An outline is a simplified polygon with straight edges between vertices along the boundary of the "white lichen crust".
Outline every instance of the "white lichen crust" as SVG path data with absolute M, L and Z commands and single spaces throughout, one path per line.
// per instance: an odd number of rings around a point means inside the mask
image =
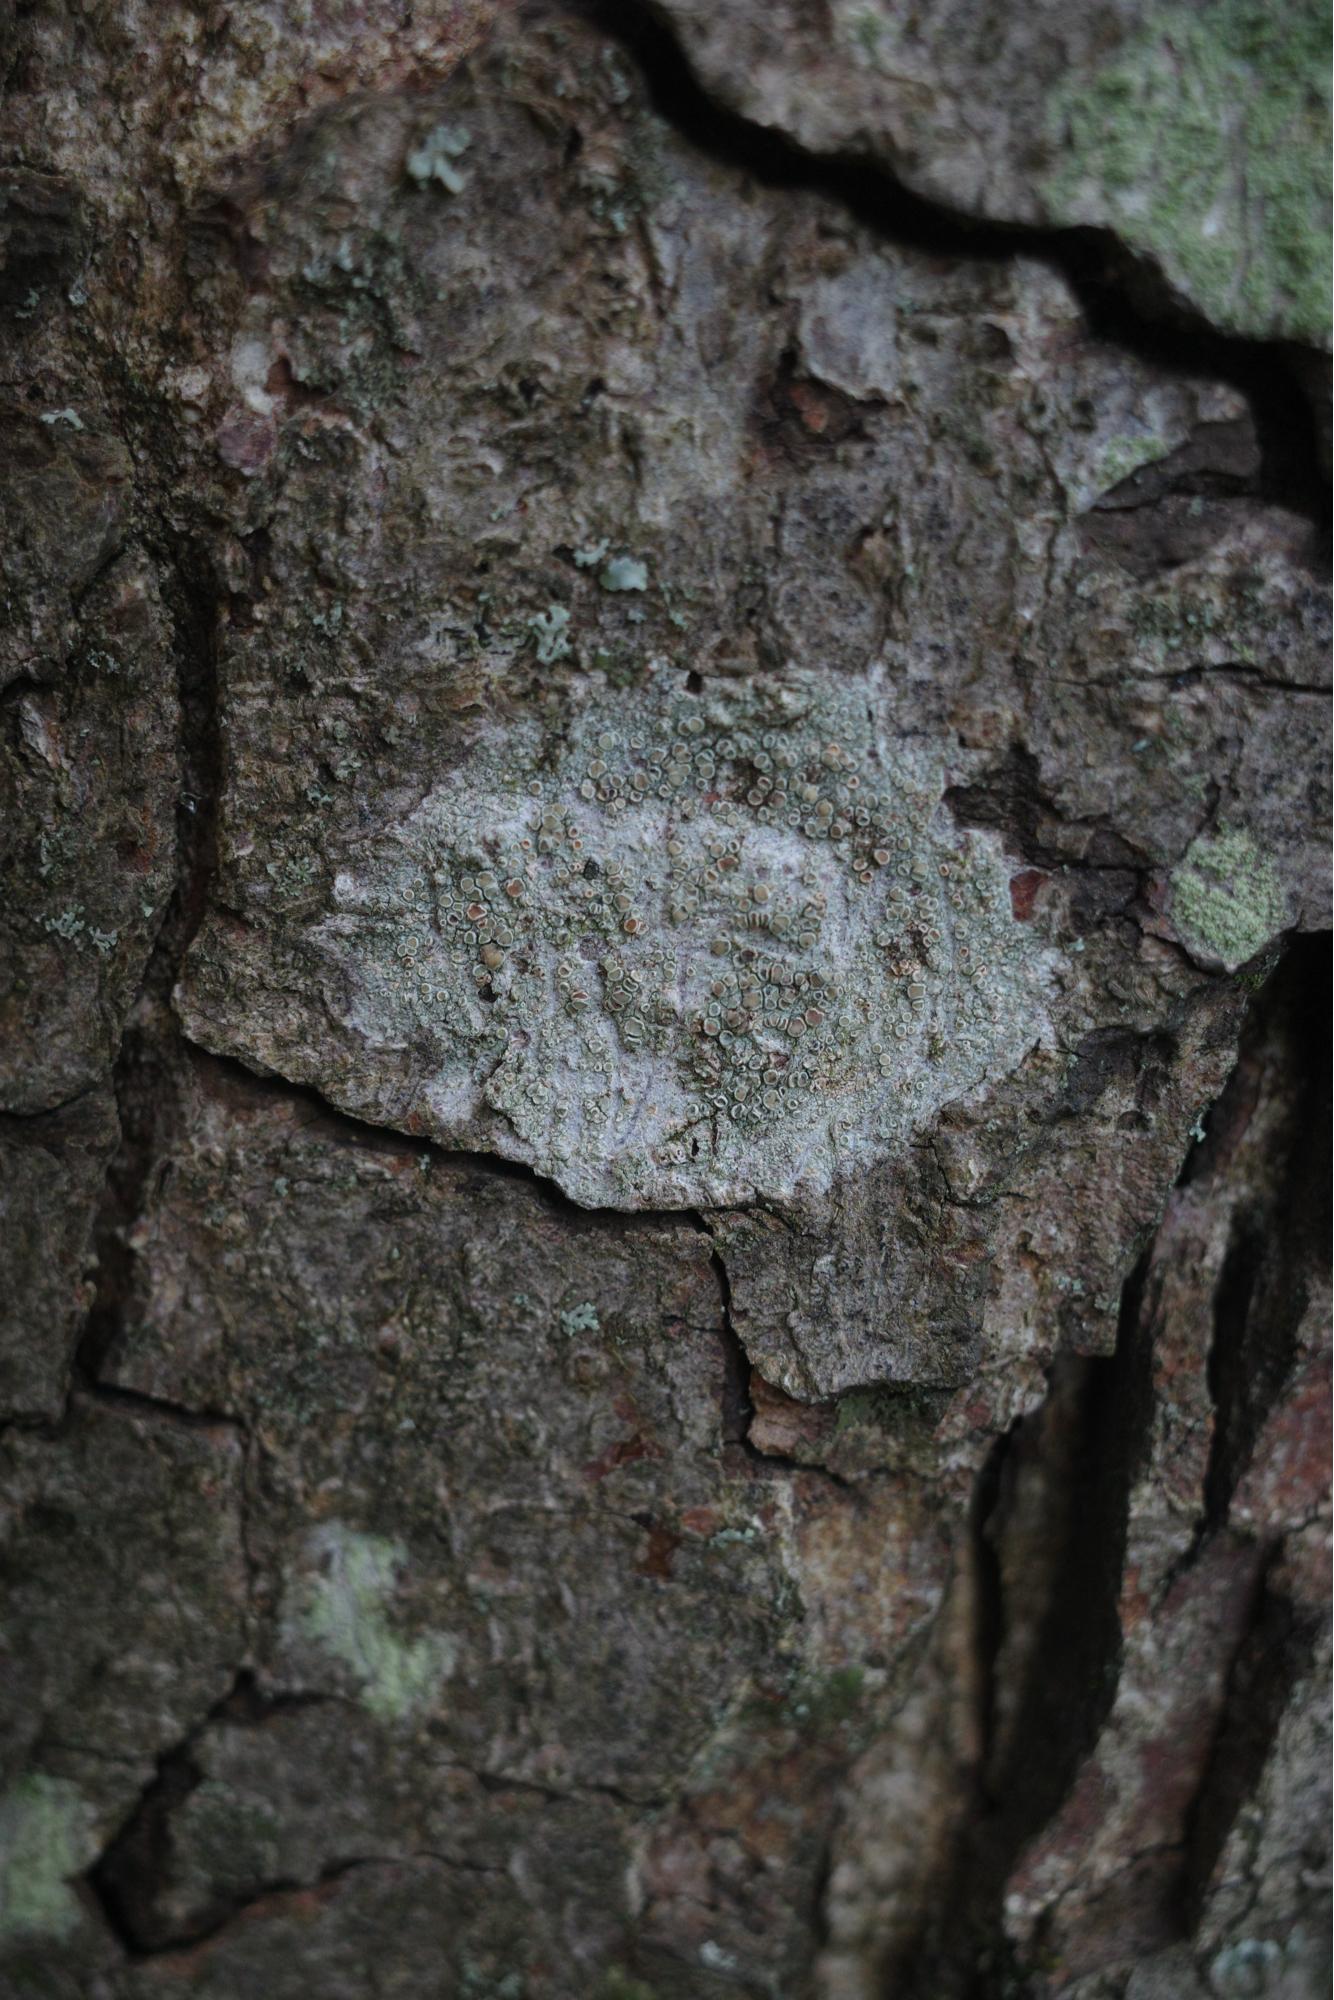
M 805 674 L 775 684 L 706 682 L 663 668 L 639 691 L 574 686 L 546 713 L 484 731 L 469 755 L 403 822 L 369 841 L 335 877 L 331 910 L 306 933 L 322 1004 L 377 1077 L 412 1078 L 406 1122 L 450 1145 L 480 1145 L 529 1164 L 587 1206 L 678 1208 L 820 1192 L 849 1167 L 886 1155 L 948 1102 L 1011 1070 L 1043 1031 L 1045 954 L 1011 912 L 1007 869 L 992 837 L 959 831 L 943 804 L 943 758 L 927 744 L 894 739 L 888 695 L 870 679 L 848 688 Z M 319 1080 L 334 1099 L 368 1109 L 336 1072 Z

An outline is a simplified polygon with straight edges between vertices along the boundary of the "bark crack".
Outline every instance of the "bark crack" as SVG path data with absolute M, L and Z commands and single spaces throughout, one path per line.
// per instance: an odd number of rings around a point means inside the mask
M 691 1225 L 696 1213 L 687 1208 L 677 1210 L 590 1208 L 580 1204 L 562 1190 L 557 1182 L 526 1163 L 491 1152 L 447 1147 L 435 1140 L 404 1132 L 399 1126 L 377 1124 L 340 1108 L 314 1085 L 297 1082 L 275 1071 L 253 1069 L 240 1058 L 211 1051 L 180 1030 L 179 1041 L 196 1064 L 241 1083 L 250 1092 L 310 1107 L 312 1125 L 316 1123 L 343 1142 L 373 1151 L 409 1153 L 457 1171 L 510 1181 L 527 1187 L 546 1210 L 559 1215 L 577 1230 L 618 1229 L 630 1234 L 640 1228 Z
M 110 1930 L 130 1958 L 141 1958 L 203 1940 L 240 1912 L 238 1906 L 208 1913 L 198 1924 L 177 1931 L 157 1909 L 157 1900 L 170 1878 L 172 1859 L 171 1816 L 204 1778 L 194 1754 L 209 1727 L 225 1723 L 257 1726 L 275 1714 L 335 1699 L 318 1694 L 264 1696 L 249 1670 L 237 1671 L 228 1690 L 182 1738 L 158 1757 L 156 1771 L 102 1852 L 83 1877 Z
M 719 1330 L 723 1359 L 723 1378 L 721 1408 L 721 1435 L 724 1447 L 741 1452 L 753 1472 L 766 1477 L 788 1474 L 819 1478 L 859 1505 L 861 1497 L 857 1485 L 816 1459 L 806 1460 L 764 1449 L 751 1434 L 756 1411 L 752 1390 L 754 1371 L 747 1350 L 735 1326 L 730 1273 L 705 1215 L 698 1210 L 688 1212 L 696 1228 L 710 1243 L 710 1261 L 719 1293 Z M 795 1343 L 791 1343 L 794 1359 L 807 1381 L 805 1368 Z

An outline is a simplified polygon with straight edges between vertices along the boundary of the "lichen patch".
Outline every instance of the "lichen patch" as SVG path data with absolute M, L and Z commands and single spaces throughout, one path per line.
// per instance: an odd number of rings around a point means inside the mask
M 0 1797 L 0 1936 L 67 1936 L 79 1923 L 80 1906 L 70 1881 L 86 1868 L 94 1851 L 92 1807 L 74 1783 L 42 1772 L 23 1776 Z
M 1272 863 L 1249 834 L 1235 829 L 1224 829 L 1216 834 L 1197 837 L 1171 879 L 1173 924 L 1182 943 L 1200 961 L 1235 971 L 1269 945 L 1292 920 L 1287 899 Z
M 706 683 L 664 669 L 635 692 L 568 689 L 549 709 L 490 732 L 407 819 L 357 847 L 336 874 L 329 910 L 305 933 L 310 1002 L 333 1019 L 370 1092 L 337 1063 L 322 1068 L 320 1086 L 361 1112 L 393 1101 L 395 1117 L 452 1144 L 482 1144 L 531 1164 L 585 1204 L 631 1208 L 711 1204 L 825 1188 L 848 1165 L 884 1154 L 944 1105 L 1014 1067 L 1044 1028 L 1045 948 L 1013 915 L 1006 867 L 991 836 L 960 832 L 942 805 L 943 756 L 921 742 L 894 741 L 886 694 L 873 683 L 838 688 L 811 674 L 772 684 Z M 216 1008 L 200 1026 L 216 1039 Z
M 299 1588 L 289 1627 L 295 1639 L 331 1657 L 351 1674 L 365 1708 L 385 1723 L 402 1722 L 430 1707 L 453 1668 L 456 1650 L 449 1636 L 432 1630 L 406 1637 L 392 1620 L 391 1607 L 408 1554 L 398 1543 L 332 1523 L 316 1531 L 310 1541 L 315 1570 Z
M 1329 29 L 1327 8 L 1308 0 L 1281 11 L 1252 0 L 1208 0 L 1204 6 L 1160 8 L 1093 75 L 1077 74 L 1055 94 L 1049 129 L 1058 151 L 1047 194 L 1059 213 L 1111 219 L 1126 239 L 1156 256 L 1171 279 L 1222 325 L 1289 332 L 1317 343 L 1327 341 L 1329 317 Z

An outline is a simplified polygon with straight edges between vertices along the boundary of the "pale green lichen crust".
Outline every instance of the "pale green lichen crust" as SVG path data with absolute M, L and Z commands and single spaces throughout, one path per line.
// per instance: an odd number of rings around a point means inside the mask
M 1273 864 L 1245 831 L 1225 829 L 1214 835 L 1197 837 L 1171 878 L 1171 918 L 1180 941 L 1197 959 L 1233 971 L 1256 956 L 1291 923 L 1291 913 Z
M 0 1938 L 31 1936 L 65 1937 L 79 1924 L 80 1906 L 70 1881 L 86 1868 L 95 1850 L 92 1808 L 75 1783 L 41 1772 L 22 1777 L 0 1797 Z
M 992 836 L 961 833 L 944 807 L 941 755 L 923 744 L 896 742 L 884 691 L 798 675 L 771 686 L 717 681 L 694 693 L 685 674 L 662 668 L 642 690 L 556 695 L 549 711 L 483 734 L 468 759 L 403 823 L 368 844 L 335 877 L 332 912 L 309 934 L 323 997 L 377 1075 L 413 1073 L 402 1052 L 424 1057 L 408 1110 L 446 1143 L 479 1143 L 527 1161 L 590 1206 L 683 1206 L 822 1188 L 856 1160 L 882 1155 L 949 1101 L 1012 1069 L 1043 1032 L 1045 955 L 1010 908 L 1007 868 Z
M 1098 494 L 1109 492 L 1132 475 L 1168 455 L 1170 447 L 1167 441 L 1147 433 L 1135 434 L 1115 434 L 1102 446 L 1103 456 L 1094 476 L 1093 483 Z
M 315 1569 L 299 1586 L 289 1628 L 297 1642 L 309 1644 L 347 1669 L 367 1710 L 383 1723 L 400 1723 L 432 1707 L 454 1664 L 456 1648 L 447 1635 L 428 1630 L 408 1638 L 394 1624 L 390 1610 L 408 1554 L 400 1544 L 332 1522 L 312 1534 L 308 1553 Z
M 1092 77 L 1078 72 L 1056 93 L 1049 111 L 1049 135 L 1061 151 L 1045 191 L 1053 212 L 1063 218 L 1111 223 L 1129 243 L 1152 254 L 1172 283 L 1220 325 L 1326 342 L 1330 317 L 1330 24 L 1323 0 L 1273 6 L 1266 0 L 1210 0 L 1200 8 L 1168 7 L 1153 13 Z

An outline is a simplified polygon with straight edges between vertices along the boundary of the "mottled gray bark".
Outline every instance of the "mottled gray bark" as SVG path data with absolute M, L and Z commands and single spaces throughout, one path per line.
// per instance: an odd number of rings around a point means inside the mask
M 0 1314 L 0 1997 L 468 1995 L 469 2000 L 1224 2000 L 1328 1991 L 1328 1113 L 1327 23 L 1307 0 L 1087 7 L 664 0 L 658 6 L 40 3 L 0 13 L 0 451 L 6 575 L 0 649 L 0 1139 L 6 1280 Z

